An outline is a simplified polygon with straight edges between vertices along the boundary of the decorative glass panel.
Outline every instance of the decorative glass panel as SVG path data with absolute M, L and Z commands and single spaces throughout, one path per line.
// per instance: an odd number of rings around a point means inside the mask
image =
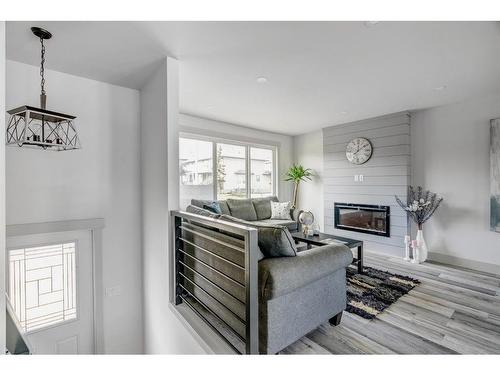
M 273 151 L 269 149 L 256 148 L 252 147 L 250 150 L 250 154 L 251 162 L 250 160 L 251 172 L 251 198 L 272 196 L 273 192 Z
M 217 198 L 220 200 L 224 200 L 229 198 L 234 199 L 242 199 L 247 197 L 246 174 L 246 147 L 237 145 L 225 144 L 217 144 L 217 167 Z
M 67 320 L 76 319 L 77 315 L 76 307 L 76 246 L 74 242 L 60 244 L 9 250 L 9 299 L 22 328 L 27 332 L 50 326 Z

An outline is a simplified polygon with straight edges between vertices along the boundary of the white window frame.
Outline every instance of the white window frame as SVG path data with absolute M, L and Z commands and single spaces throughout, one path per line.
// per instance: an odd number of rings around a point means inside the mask
M 50 234 L 77 231 L 90 231 L 91 235 L 92 259 L 93 270 L 92 268 L 93 317 L 94 354 L 104 354 L 104 329 L 103 306 L 104 297 L 103 278 L 102 250 L 103 246 L 102 237 L 105 226 L 105 222 L 103 218 L 93 218 L 89 219 L 83 219 L 53 222 L 6 225 L 6 238 L 18 237 L 45 234 Z M 47 243 L 52 241 L 40 241 L 40 243 L 47 242 Z M 9 272 L 6 268 L 6 276 Z M 10 246 L 9 247 L 14 248 L 17 246 Z M 79 307 L 81 304 L 77 301 Z
M 218 136 L 203 135 L 186 132 L 179 132 L 179 139 L 181 138 L 211 142 L 212 142 L 212 162 L 213 184 L 213 194 L 214 200 L 218 200 L 216 176 L 217 167 L 216 163 L 217 159 L 217 144 L 225 144 L 245 147 L 246 176 L 246 198 L 251 198 L 251 169 L 250 148 L 256 148 L 267 149 L 272 151 L 272 157 L 273 163 L 272 170 L 273 176 L 272 180 L 273 182 L 271 196 L 278 196 L 278 160 L 279 147 L 280 146 L 250 141 L 244 141 L 230 138 L 216 137 Z

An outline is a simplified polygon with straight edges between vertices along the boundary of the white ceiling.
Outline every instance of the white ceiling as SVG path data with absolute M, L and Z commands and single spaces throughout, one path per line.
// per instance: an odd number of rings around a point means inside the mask
M 328 126 L 394 112 L 435 106 L 462 100 L 466 98 L 500 90 L 500 27 L 498 22 L 381 22 L 369 27 L 363 22 L 7 22 L 7 58 L 35 65 L 39 64 L 39 43 L 29 30 L 30 25 L 44 27 L 55 35 L 47 44 L 47 68 L 132 88 L 139 89 L 164 55 L 174 56 L 180 60 L 180 104 L 182 112 L 291 135 L 303 133 Z M 257 83 L 256 78 L 263 76 L 268 79 L 268 83 Z M 445 90 L 434 90 L 441 86 L 446 86 Z

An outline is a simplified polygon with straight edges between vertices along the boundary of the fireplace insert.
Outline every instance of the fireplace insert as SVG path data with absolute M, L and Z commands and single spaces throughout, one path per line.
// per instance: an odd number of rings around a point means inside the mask
M 335 228 L 340 229 L 371 234 L 381 236 L 390 237 L 390 206 L 373 205 L 335 202 L 334 205 L 334 224 Z

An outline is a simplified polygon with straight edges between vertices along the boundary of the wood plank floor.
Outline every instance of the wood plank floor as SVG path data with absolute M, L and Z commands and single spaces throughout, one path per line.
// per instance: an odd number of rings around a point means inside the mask
M 473 271 L 435 263 L 427 263 L 416 265 L 405 262 L 401 259 L 371 253 L 367 253 L 364 265 L 398 274 L 411 276 L 420 280 L 421 284 L 401 298 L 373 320 L 366 320 L 356 315 L 344 312 L 341 324 L 335 327 L 326 323 L 283 350 L 281 354 L 480 354 L 500 354 L 500 276 Z

